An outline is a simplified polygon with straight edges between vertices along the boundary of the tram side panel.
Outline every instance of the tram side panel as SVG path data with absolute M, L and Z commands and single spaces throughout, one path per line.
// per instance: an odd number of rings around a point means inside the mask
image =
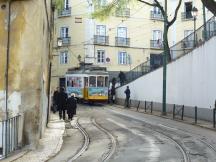
M 108 87 L 89 87 L 88 90 L 88 99 L 91 101 L 107 101 L 108 99 Z
M 83 77 L 78 75 L 67 75 L 66 78 L 66 90 L 67 94 L 73 94 L 71 93 L 75 94 L 75 97 L 79 99 L 83 99 L 84 97 L 84 92 L 83 81 Z

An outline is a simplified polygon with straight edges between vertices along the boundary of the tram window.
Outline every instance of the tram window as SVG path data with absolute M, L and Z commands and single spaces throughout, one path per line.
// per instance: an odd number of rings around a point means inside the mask
M 89 86 L 92 87 L 96 87 L 96 77 L 94 76 L 90 76 L 89 79 Z
M 102 76 L 98 76 L 97 79 L 97 87 L 104 87 L 104 77 Z
M 68 86 L 75 87 L 82 87 L 82 78 L 80 77 L 68 77 L 68 81 L 67 82 Z
M 84 83 L 85 87 L 88 87 L 88 77 L 85 77 L 84 79 Z
M 108 87 L 108 77 L 105 77 L 105 87 Z

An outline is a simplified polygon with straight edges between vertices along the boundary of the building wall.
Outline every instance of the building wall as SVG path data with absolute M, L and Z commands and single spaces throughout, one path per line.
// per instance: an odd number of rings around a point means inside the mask
M 215 103 L 216 95 L 216 87 L 215 85 L 216 75 L 215 71 L 216 67 L 215 61 L 216 57 L 215 53 L 216 47 L 215 45 L 216 41 L 216 36 L 203 45 L 194 50 L 194 51 L 171 63 L 167 67 L 167 104 L 175 104 L 188 106 L 193 107 L 197 106 L 200 108 L 213 108 Z M 153 72 L 143 76 L 127 85 L 121 87 L 116 90 L 117 98 L 125 98 L 124 92 L 127 86 L 129 86 L 131 91 L 131 100 L 146 101 L 144 100 L 160 103 L 162 102 L 162 83 L 163 69 L 159 68 Z
M 10 33 L 9 68 L 9 104 L 8 108 L 10 117 L 20 114 L 23 122 L 23 140 L 24 144 L 30 144 L 35 147 L 38 141 L 38 140 L 43 134 L 46 122 L 47 112 L 48 90 L 49 50 L 50 52 L 49 43 L 49 34 L 48 23 L 50 20 L 45 19 L 50 16 L 50 1 L 46 1 L 48 15 L 46 15 L 46 10 L 44 1 L 29 0 L 27 1 L 11 1 L 11 22 Z M 0 32 L 0 70 L 0 101 L 1 119 L 5 118 L 5 66 L 6 58 L 7 36 L 7 25 L 8 5 L 7 1 L 1 1 L 0 6 L 6 4 L 6 9 L 0 9 L 0 25 L 1 23 Z
M 64 48 L 59 48 L 55 52 L 56 57 L 53 61 L 53 72 L 52 74 L 53 78 L 52 87 L 54 88 L 59 85 L 59 76 L 63 77 L 68 68 L 74 67 L 79 65 L 77 58 L 78 54 L 82 56 L 82 61 L 99 65 L 106 66 L 109 71 L 127 71 L 146 61 L 150 58 L 150 54 L 158 54 L 162 53 L 162 48 L 159 49 L 151 48 L 150 42 L 153 38 L 153 30 L 159 30 L 163 32 L 163 21 L 159 20 L 151 19 L 151 11 L 153 11 L 153 7 L 139 3 L 133 3 L 130 7 L 130 17 L 116 17 L 115 14 L 102 21 L 98 19 L 91 19 L 91 14 L 94 10 L 94 6 L 88 1 L 81 2 L 77 0 L 69 1 L 72 9 L 71 16 L 58 18 L 56 15 L 55 22 L 56 37 L 61 26 L 68 26 L 70 35 L 72 41 L 70 45 Z M 182 20 L 182 12 L 185 12 L 185 8 L 184 3 L 189 1 L 183 1 L 179 11 L 177 19 L 169 31 L 169 41 L 170 47 L 185 37 L 185 30 L 194 30 L 194 24 L 193 19 Z M 127 37 L 130 38 L 130 43 L 129 47 L 116 47 L 115 42 L 115 38 L 117 35 L 117 27 L 127 27 Z M 109 36 L 109 41 L 108 45 L 98 45 L 94 44 L 94 35 L 96 35 L 96 25 L 106 25 L 106 36 Z M 132 63 L 130 63 L 123 65 L 118 64 L 118 51 L 125 51 L 132 57 Z M 69 62 L 65 65 L 60 65 L 58 55 L 62 49 L 68 49 L 69 53 Z M 203 24 L 202 7 L 201 1 L 190 1 L 198 8 L 199 12 L 196 22 L 197 28 Z M 174 12 L 178 2 L 178 0 L 168 1 L 168 13 L 169 21 L 174 16 Z M 97 62 L 97 50 L 100 49 L 105 50 L 105 57 L 110 59 L 110 62 L 105 62 L 101 64 Z M 74 23 L 77 18 L 82 18 L 82 23 Z M 207 18 L 211 17 L 211 12 L 207 12 Z M 163 1 L 161 1 L 162 5 Z

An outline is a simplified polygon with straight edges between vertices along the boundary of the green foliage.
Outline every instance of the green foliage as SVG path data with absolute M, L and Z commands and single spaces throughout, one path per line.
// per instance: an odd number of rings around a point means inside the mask
M 64 0 L 53 0 L 53 4 L 57 10 L 60 10 L 64 8 Z
M 135 0 L 114 0 L 106 4 L 105 5 L 101 4 L 101 0 L 93 0 L 94 8 L 95 6 L 95 11 L 92 15 L 93 18 L 98 18 L 96 19 L 104 20 L 115 13 L 117 9 L 119 13 L 123 12 L 125 8 L 129 5 L 129 3 L 133 2 Z

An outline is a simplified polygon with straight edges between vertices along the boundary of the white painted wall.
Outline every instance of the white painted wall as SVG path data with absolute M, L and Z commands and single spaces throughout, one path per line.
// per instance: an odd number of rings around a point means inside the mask
M 9 115 L 11 116 L 15 116 L 19 113 L 19 109 L 21 104 L 21 93 L 16 91 L 13 92 L 13 93 L 9 95 L 8 102 L 8 107 Z M 0 91 L 0 111 L 1 113 L 5 113 L 5 93 L 4 91 Z M 1 114 L 0 117 L 0 121 L 1 119 L 2 121 L 1 116 L 4 116 L 4 114 Z
M 214 107 L 214 103 L 216 98 L 216 36 L 203 45 L 196 49 L 192 52 L 177 60 L 167 66 L 167 103 L 173 104 L 177 104 L 189 106 L 197 106 L 203 108 L 210 108 Z M 162 102 L 162 68 L 159 69 L 140 78 L 129 84 L 131 92 L 131 99 L 136 100 L 145 100 L 157 102 Z M 122 87 L 117 89 L 117 98 L 125 98 L 124 90 L 126 89 L 126 85 Z

